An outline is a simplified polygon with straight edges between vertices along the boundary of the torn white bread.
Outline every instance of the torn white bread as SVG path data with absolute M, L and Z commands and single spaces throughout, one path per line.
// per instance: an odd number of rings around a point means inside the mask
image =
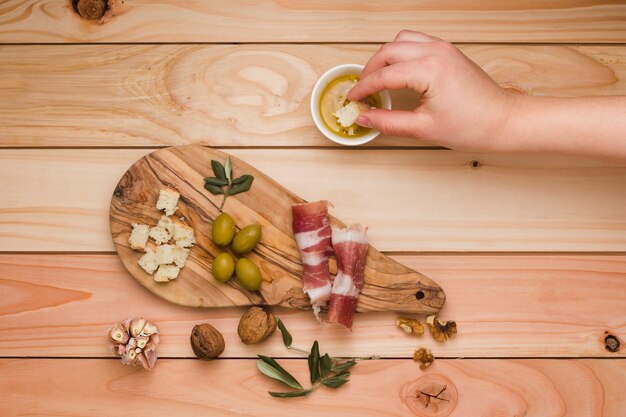
M 180 268 L 174 265 L 160 265 L 154 276 L 154 280 L 157 282 L 167 282 L 173 280 L 177 278 L 180 270 Z
M 148 225 L 142 224 L 132 223 L 132 230 L 129 239 L 129 244 L 132 250 L 145 250 L 146 244 L 148 240 L 150 227 Z
M 151 249 L 147 247 L 145 254 L 140 258 L 138 262 L 141 268 L 145 270 L 149 274 L 153 274 L 157 269 L 159 265 L 157 262 L 155 252 Z
M 172 264 L 174 261 L 174 249 L 177 247 L 174 245 L 167 244 L 161 245 L 156 247 L 156 260 L 159 265 L 168 264 Z
M 157 244 L 161 245 L 169 242 L 173 235 L 174 229 L 174 224 L 171 218 L 163 214 L 160 219 L 156 226 L 150 229 L 149 235 Z
M 169 216 L 174 214 L 177 209 L 177 205 L 180 195 L 177 191 L 171 188 L 165 188 L 160 190 L 159 197 L 155 207 L 159 210 L 164 210 L 165 214 Z
M 333 114 L 337 118 L 337 122 L 343 127 L 348 128 L 354 125 L 361 114 L 362 113 L 370 109 L 370 106 L 366 103 L 358 101 L 350 101 L 348 104 L 342 107 Z
M 177 222 L 173 224 L 173 238 L 176 242 L 176 246 L 183 248 L 189 248 L 195 244 L 195 239 L 193 229 L 185 224 Z
M 173 252 L 174 257 L 173 260 L 174 264 L 178 267 L 182 269 L 184 266 L 188 257 L 190 250 L 190 249 L 179 247 L 174 247 Z

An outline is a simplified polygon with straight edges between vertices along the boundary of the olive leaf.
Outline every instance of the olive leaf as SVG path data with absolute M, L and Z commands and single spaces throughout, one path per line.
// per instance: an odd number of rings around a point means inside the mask
M 243 182 L 248 178 L 246 177 L 251 177 L 251 175 L 244 175 L 237 178 L 233 179 L 231 183 L 234 185 L 239 184 Z
M 320 380 L 320 365 L 319 367 L 320 362 L 319 345 L 317 339 L 313 344 L 308 359 L 308 363 L 310 374 L 310 380 L 313 385 Z
M 343 363 L 335 366 L 331 368 L 331 371 L 336 374 L 341 374 L 353 366 L 356 365 L 356 361 L 350 360 L 348 361 Z
M 322 384 L 330 388 L 336 389 L 350 380 L 346 379 L 349 377 L 350 373 L 348 372 L 336 376 L 331 378 L 326 379 L 321 381 Z
M 281 319 L 280 318 L 276 318 L 277 324 L 282 336 L 284 344 L 287 348 L 291 347 L 292 341 L 292 337 L 290 333 L 288 332 Z
M 273 359 L 269 357 L 262 355 L 257 356 L 261 359 L 257 361 L 257 367 L 261 373 L 265 375 L 281 382 L 293 388 L 301 390 L 303 389 L 302 385 L 288 372 Z
M 329 353 L 327 353 L 320 357 L 320 377 L 323 379 L 327 377 L 330 372 L 332 365 L 332 360 L 328 354 Z
M 307 390 L 291 392 L 276 392 L 268 391 L 269 394 L 274 397 L 285 398 L 296 397 L 300 397 L 309 395 L 313 390 L 311 389 L 307 389 Z
M 214 160 L 211 160 L 211 165 L 216 178 L 223 180 L 228 180 L 226 175 L 224 166 L 218 161 Z
M 228 181 L 223 179 L 216 178 L 210 177 L 204 178 L 205 184 L 208 184 L 221 187 L 222 186 L 228 185 Z
M 228 156 L 225 162 L 224 167 L 226 178 L 230 185 L 232 178 L 232 163 L 230 157 L 231 156 Z
M 250 189 L 254 179 L 254 177 L 250 175 L 245 175 L 236 179 L 239 180 L 243 178 L 242 181 L 235 183 L 234 180 L 229 190 L 229 195 L 234 195 L 239 193 L 248 191 Z
M 207 183 L 205 183 L 204 188 L 206 189 L 214 195 L 224 194 L 224 192 L 221 187 Z

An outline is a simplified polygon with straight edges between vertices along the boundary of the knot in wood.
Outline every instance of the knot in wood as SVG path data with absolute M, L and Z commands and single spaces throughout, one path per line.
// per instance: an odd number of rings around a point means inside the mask
M 481 163 L 477 160 L 473 160 L 468 163 L 469 167 L 473 169 L 478 169 L 481 165 Z
M 620 348 L 620 341 L 613 335 L 610 334 L 606 336 L 604 340 L 605 344 L 605 349 L 610 352 L 615 353 L 613 352 L 618 352 Z
M 404 385 L 401 390 L 401 397 L 402 401 L 413 414 L 420 417 L 445 417 L 451 414 L 456 407 L 458 395 L 456 388 L 452 381 L 440 374 L 427 374 L 419 378 Z
M 89 20 L 97 20 L 102 18 L 109 7 L 108 0 L 73 0 L 72 2 L 74 10 L 83 18 Z

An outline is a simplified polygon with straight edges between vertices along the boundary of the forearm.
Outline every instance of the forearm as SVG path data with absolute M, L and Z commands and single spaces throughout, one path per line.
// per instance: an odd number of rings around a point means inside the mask
M 516 152 L 534 152 L 592 156 L 626 161 L 626 96 L 566 98 L 558 98 L 519 96 L 516 100 L 506 125 L 502 133 L 501 143 L 505 143 L 508 150 Z

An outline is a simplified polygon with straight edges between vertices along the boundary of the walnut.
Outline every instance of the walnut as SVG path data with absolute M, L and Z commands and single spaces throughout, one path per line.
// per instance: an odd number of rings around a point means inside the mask
M 220 332 L 209 324 L 205 323 L 203 324 L 195 325 L 190 336 L 190 340 L 193 351 L 198 358 L 204 360 L 211 360 L 216 358 L 223 353 L 225 346 L 224 338 Z
M 420 369 L 424 370 L 434 361 L 434 357 L 429 349 L 423 348 L 421 347 L 413 353 L 413 360 L 421 362 Z
M 398 318 L 395 325 L 402 329 L 405 333 L 410 334 L 417 336 L 421 336 L 424 332 L 424 328 L 422 324 L 418 320 L 409 318 Z
M 432 316 L 427 317 L 426 322 L 428 325 L 431 333 L 436 341 L 443 343 L 448 339 L 453 337 L 457 333 L 457 329 L 455 321 L 443 321 L 439 319 L 434 315 L 430 315 Z
M 124 365 L 142 366 L 149 370 L 153 368 L 157 359 L 156 352 L 156 348 L 159 342 L 158 330 L 156 325 L 142 318 L 136 318 L 132 319 L 128 319 L 123 322 L 116 323 L 108 332 L 109 340 L 112 349 L 115 354 L 120 356 Z
M 262 342 L 272 335 L 276 329 L 277 325 L 276 319 L 272 313 L 260 307 L 255 307 L 250 308 L 241 318 L 238 327 L 238 334 L 244 344 L 257 344 Z

